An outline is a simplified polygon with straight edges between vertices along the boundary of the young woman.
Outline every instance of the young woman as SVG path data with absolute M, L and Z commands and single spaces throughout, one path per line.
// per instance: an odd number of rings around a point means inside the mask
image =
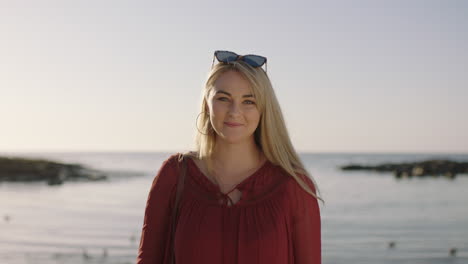
M 261 66 L 266 63 L 266 58 L 258 55 L 240 56 L 230 51 L 216 51 L 215 56 L 219 62 L 212 68 L 205 85 L 200 113 L 196 123 L 198 131 L 195 150 L 184 154 L 186 165 L 186 175 L 179 204 L 176 225 L 171 226 L 178 179 L 181 172 L 177 154 L 172 155 L 165 160 L 153 181 L 148 197 L 137 260 L 138 264 L 170 263 L 174 261 L 178 264 L 262 263 L 275 264 L 321 264 L 321 225 L 316 184 L 303 165 L 290 140 L 280 107 L 268 76 Z M 171 242 L 171 227 L 175 230 L 174 240 Z

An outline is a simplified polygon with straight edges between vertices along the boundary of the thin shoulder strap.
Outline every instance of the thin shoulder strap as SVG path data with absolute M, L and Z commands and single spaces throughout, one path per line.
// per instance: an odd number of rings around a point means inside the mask
M 184 185 L 186 173 L 186 161 L 184 155 L 185 154 L 179 153 L 178 156 L 178 165 L 180 173 L 178 180 L 176 194 L 175 201 L 173 209 L 171 225 L 171 237 L 170 241 L 171 245 L 171 256 L 169 264 L 170 263 L 175 263 L 175 249 L 174 251 L 175 245 L 175 235 L 176 227 L 178 219 L 179 207 L 179 203 L 182 192 Z
M 177 217 L 178 211 L 178 206 L 180 198 L 184 185 L 186 173 L 186 161 L 184 155 L 185 154 L 179 153 L 178 158 L 178 163 L 180 174 L 177 185 L 177 190 L 175 204 L 175 212 L 174 216 Z

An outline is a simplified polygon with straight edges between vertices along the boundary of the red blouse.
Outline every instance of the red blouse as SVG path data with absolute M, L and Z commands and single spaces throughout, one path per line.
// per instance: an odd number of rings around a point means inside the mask
M 231 264 L 240 263 L 244 264 L 255 263 L 282 264 L 321 264 L 321 232 L 320 213 L 317 199 L 303 190 L 292 176 L 287 174 L 282 168 L 267 161 L 255 172 L 235 187 L 243 194 L 239 201 L 233 205 L 227 205 L 228 196 L 220 191 L 219 187 L 205 176 L 192 159 L 187 159 L 187 174 L 179 208 L 179 218 L 175 235 L 175 255 L 177 264 Z M 165 160 L 153 181 L 147 201 L 137 260 L 137 264 L 167 264 L 170 251 L 169 238 L 172 207 L 175 200 L 177 178 L 179 174 L 176 153 Z M 299 175 L 304 178 L 314 192 L 314 187 L 309 178 Z

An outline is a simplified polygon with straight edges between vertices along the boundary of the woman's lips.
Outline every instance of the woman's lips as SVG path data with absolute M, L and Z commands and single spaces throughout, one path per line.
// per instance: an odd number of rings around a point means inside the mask
M 225 122 L 226 125 L 230 127 L 238 127 L 243 125 L 239 123 L 238 123 Z

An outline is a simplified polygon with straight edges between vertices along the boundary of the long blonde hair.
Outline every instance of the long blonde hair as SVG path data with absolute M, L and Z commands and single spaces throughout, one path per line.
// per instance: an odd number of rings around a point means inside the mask
M 254 133 L 254 138 L 256 144 L 270 162 L 281 167 L 296 180 L 305 191 L 323 202 L 323 200 L 316 194 L 319 193 L 317 184 L 305 168 L 294 148 L 289 137 L 281 109 L 270 81 L 264 70 L 260 67 L 254 68 L 242 61 L 235 61 L 228 64 L 220 63 L 216 64 L 211 70 L 205 83 L 199 117 L 197 119 L 197 132 L 195 140 L 195 151 L 191 151 L 183 154 L 202 160 L 210 160 L 215 146 L 216 135 L 207 112 L 208 108 L 207 100 L 214 86 L 215 81 L 224 73 L 228 71 L 235 71 L 241 74 L 249 83 L 253 94 L 256 100 L 257 107 L 261 115 L 259 124 Z M 316 193 L 312 190 L 308 185 L 298 174 L 303 175 L 309 178 L 315 189 Z

